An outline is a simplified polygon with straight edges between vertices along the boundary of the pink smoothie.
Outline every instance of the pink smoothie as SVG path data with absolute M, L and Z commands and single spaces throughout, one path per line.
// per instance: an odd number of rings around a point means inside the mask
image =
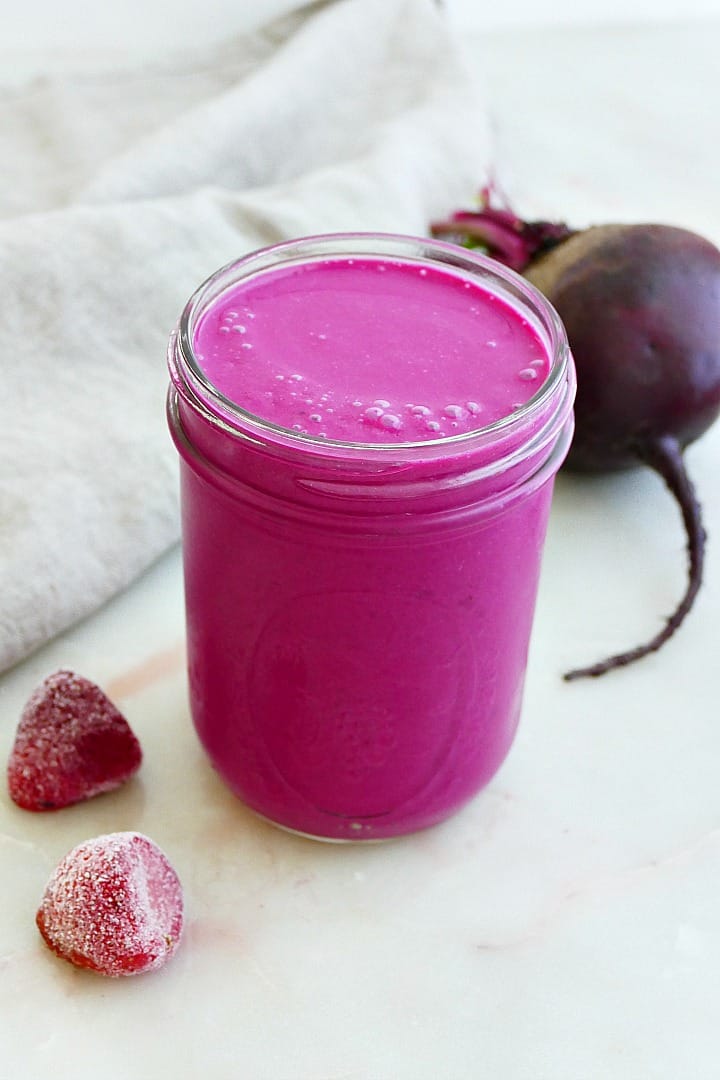
M 540 299 L 527 302 L 432 260 L 355 256 L 287 262 L 241 278 L 227 269 L 192 309 L 171 353 L 170 423 L 182 458 L 183 528 L 191 705 L 197 731 L 216 769 L 252 809 L 289 829 L 329 839 L 379 839 L 435 824 L 465 804 L 493 775 L 508 753 L 518 722 L 539 570 L 554 475 L 567 448 L 571 431 L 572 374 L 559 329 Z
M 220 295 L 199 321 L 194 341 L 197 360 L 212 383 L 227 398 L 269 422 L 311 436 L 351 442 L 410 442 L 463 434 L 501 419 L 535 394 L 548 374 L 549 356 L 535 329 L 509 304 L 477 284 L 444 269 L 368 258 L 317 262 L 279 270 Z

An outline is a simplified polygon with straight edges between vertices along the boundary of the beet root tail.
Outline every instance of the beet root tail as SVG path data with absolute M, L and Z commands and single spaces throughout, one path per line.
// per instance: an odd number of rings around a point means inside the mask
M 677 607 L 660 632 L 644 644 L 586 667 L 575 669 L 563 674 L 564 681 L 574 681 L 582 678 L 597 677 L 617 668 L 626 666 L 658 650 L 672 637 L 692 608 L 702 581 L 706 536 L 702 521 L 702 514 L 693 485 L 686 471 L 681 448 L 677 440 L 672 437 L 660 437 L 637 447 L 638 458 L 661 475 L 668 488 L 679 504 L 687 537 L 688 567 L 688 582 L 685 593 Z

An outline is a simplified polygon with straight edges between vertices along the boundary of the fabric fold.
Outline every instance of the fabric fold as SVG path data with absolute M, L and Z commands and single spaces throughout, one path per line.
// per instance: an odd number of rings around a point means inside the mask
M 473 77 L 445 20 L 430 0 L 338 0 L 311 5 L 246 38 L 224 44 L 204 57 L 99 77 L 49 80 L 0 97 L 0 153 L 8 164 L 0 190 L 0 275 L 5 296 L 0 315 L 3 392 L 0 402 L 0 667 L 4 669 L 124 587 L 179 538 L 175 454 L 164 423 L 166 339 L 189 293 L 215 268 L 255 247 L 300 235 L 328 231 L 373 230 L 423 234 L 433 217 L 470 198 L 486 174 L 490 151 L 486 119 Z

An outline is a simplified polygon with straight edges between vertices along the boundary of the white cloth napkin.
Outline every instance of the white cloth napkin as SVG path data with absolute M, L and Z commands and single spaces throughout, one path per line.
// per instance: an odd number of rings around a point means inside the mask
M 486 120 L 467 66 L 440 10 L 429 0 L 339 0 L 313 4 L 208 54 L 95 77 L 47 79 L 0 94 L 0 357 L 0 669 L 7 667 L 121 589 L 178 539 L 176 456 L 164 423 L 165 344 L 187 296 L 215 268 L 250 249 L 293 236 L 333 230 L 378 230 L 424 234 L 430 220 L 470 198 L 485 176 L 489 143 Z

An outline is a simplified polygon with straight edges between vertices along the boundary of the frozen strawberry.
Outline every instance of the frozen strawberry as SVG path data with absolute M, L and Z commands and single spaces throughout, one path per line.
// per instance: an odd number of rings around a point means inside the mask
M 183 901 L 180 881 L 164 853 L 150 838 L 135 832 L 117 832 L 92 839 L 78 845 L 59 863 L 48 883 L 35 921 L 48 947 L 59 956 L 77 966 L 110 976 L 135 975 L 159 968 L 174 954 L 181 936 L 183 923 Z
M 42 811 L 64 807 L 118 787 L 138 770 L 142 757 L 140 745 L 126 720 L 98 686 L 68 670 L 61 670 L 47 677 L 29 699 L 23 711 L 8 764 L 8 785 L 10 796 L 17 805 L 27 810 Z

